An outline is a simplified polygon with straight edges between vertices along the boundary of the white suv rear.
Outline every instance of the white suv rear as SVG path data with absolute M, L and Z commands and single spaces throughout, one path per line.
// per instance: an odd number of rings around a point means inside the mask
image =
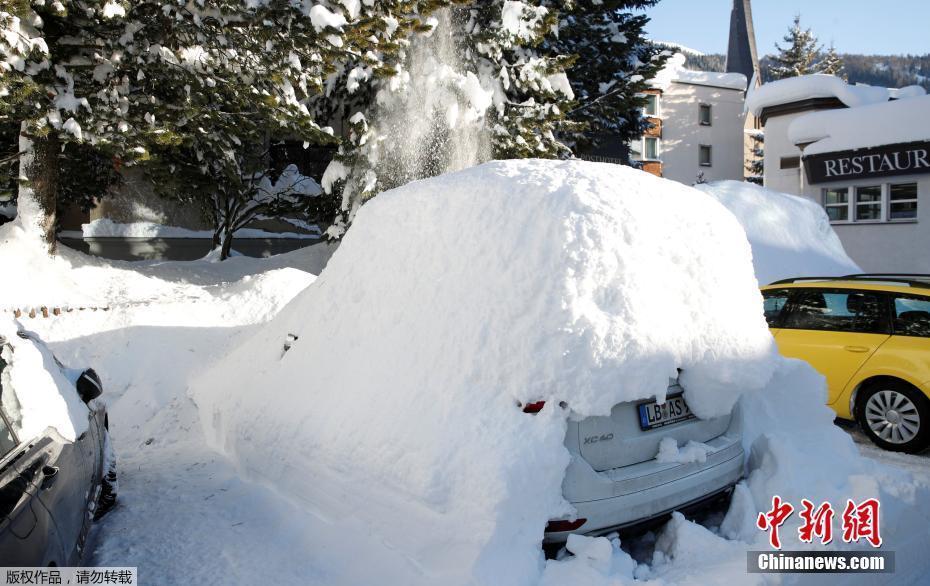
M 552 543 L 565 541 L 569 533 L 603 534 L 622 527 L 633 525 L 712 498 L 730 491 L 743 474 L 744 452 L 741 443 L 741 417 L 736 408 L 730 415 L 704 420 L 693 415 L 683 399 L 683 389 L 676 380 L 670 380 L 666 402 L 662 404 L 649 400 L 617 404 L 609 416 L 589 417 L 579 421 L 569 420 L 565 444 L 572 456 L 563 484 L 563 496 L 576 508 L 577 516 L 551 521 L 547 527 L 544 541 Z M 660 443 L 665 438 L 673 438 L 681 448 L 691 441 L 705 445 L 706 459 L 682 462 L 657 460 Z

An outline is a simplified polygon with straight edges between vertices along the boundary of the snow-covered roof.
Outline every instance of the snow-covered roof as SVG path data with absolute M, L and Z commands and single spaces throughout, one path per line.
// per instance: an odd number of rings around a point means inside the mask
M 900 89 L 892 89 L 858 84 L 852 86 L 836 76 L 823 74 L 815 74 L 784 79 L 767 83 L 751 92 L 746 98 L 746 109 L 757 117 L 765 108 L 817 98 L 836 98 L 850 108 L 887 101 L 891 98 L 911 97 L 926 94 L 924 90 L 918 86 L 912 86 Z
M 854 108 L 812 112 L 796 119 L 788 126 L 788 138 L 795 144 L 813 143 L 805 148 L 805 154 L 817 154 L 924 140 L 930 140 L 930 96 L 923 95 L 916 97 L 872 104 Z
M 677 53 L 669 58 L 665 66 L 650 82 L 652 86 L 663 91 L 667 91 L 672 83 L 683 83 L 743 91 L 747 88 L 747 78 L 741 73 L 726 73 L 687 70 L 684 65 L 686 57 L 681 53 Z

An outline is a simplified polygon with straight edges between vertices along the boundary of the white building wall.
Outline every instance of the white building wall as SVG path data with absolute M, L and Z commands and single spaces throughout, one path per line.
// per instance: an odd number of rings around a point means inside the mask
M 765 126 L 764 159 L 764 187 L 780 192 L 797 195 L 801 194 L 802 186 L 800 166 L 796 168 L 781 169 L 781 162 L 782 158 L 801 156 L 801 150 L 788 140 L 787 129 L 791 122 L 808 111 L 803 113 L 774 116 L 767 119 Z
M 660 158 L 663 164 L 663 177 L 691 185 L 702 171 L 706 181 L 727 180 L 742 180 L 744 176 L 744 91 L 720 88 L 673 81 L 661 97 L 660 114 L 663 120 Z M 703 103 L 712 105 L 712 125 L 702 126 L 699 121 L 699 106 Z M 712 146 L 712 166 L 699 165 L 699 148 L 701 144 Z
M 930 175 L 910 175 L 906 176 L 865 179 L 813 185 L 804 184 L 802 195 L 811 199 L 821 205 L 823 189 L 834 187 L 849 187 L 851 198 L 855 187 L 917 182 L 918 186 L 917 219 L 874 222 L 831 222 L 832 226 L 850 257 L 866 272 L 901 273 L 930 273 Z

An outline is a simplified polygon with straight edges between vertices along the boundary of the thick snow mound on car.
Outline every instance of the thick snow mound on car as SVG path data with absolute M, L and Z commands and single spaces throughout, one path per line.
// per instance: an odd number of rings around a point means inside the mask
M 720 181 L 697 186 L 700 190 L 716 199 L 735 215 L 743 227 L 751 245 L 756 276 L 762 286 L 780 279 L 807 276 L 836 276 L 862 272 L 846 253 L 823 208 L 811 200 L 770 190 L 747 182 L 731 181 Z
M 79 398 L 74 382 L 67 377 L 51 352 L 41 341 L 33 337 L 21 337 L 18 333 L 21 329 L 15 321 L 8 318 L 0 318 L 0 339 L 5 340 L 6 345 L 0 349 L 0 356 L 8 365 L 0 375 L 0 389 L 4 393 L 3 404 L 14 428 L 21 439 L 31 439 L 39 436 L 49 427 L 54 428 L 63 439 L 72 442 L 88 428 L 88 408 Z
M 361 518 L 432 580 L 494 583 L 523 582 L 540 572 L 539 542 L 547 519 L 569 511 L 561 497 L 561 482 L 569 456 L 563 445 L 566 417 L 605 414 L 618 402 L 662 396 L 679 368 L 690 406 L 702 417 L 728 412 L 741 393 L 760 389 L 771 379 L 777 356 L 762 314 L 748 243 L 737 220 L 711 197 L 691 188 L 626 167 L 575 161 L 500 161 L 388 191 L 365 206 L 321 276 L 262 330 L 193 385 L 208 437 L 249 473 L 308 503 L 330 522 Z M 523 413 L 518 404 L 545 399 L 546 407 L 537 417 Z

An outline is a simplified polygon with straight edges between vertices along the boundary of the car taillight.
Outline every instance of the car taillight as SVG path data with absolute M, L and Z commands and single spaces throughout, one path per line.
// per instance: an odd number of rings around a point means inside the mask
M 573 521 L 567 520 L 559 520 L 549 521 L 545 529 L 545 533 L 551 533 L 573 531 L 578 529 L 586 523 L 587 519 L 583 518 L 580 518 Z
M 536 401 L 538 402 L 528 403 L 523 407 L 523 413 L 537 413 L 541 411 L 545 405 L 545 401 Z

